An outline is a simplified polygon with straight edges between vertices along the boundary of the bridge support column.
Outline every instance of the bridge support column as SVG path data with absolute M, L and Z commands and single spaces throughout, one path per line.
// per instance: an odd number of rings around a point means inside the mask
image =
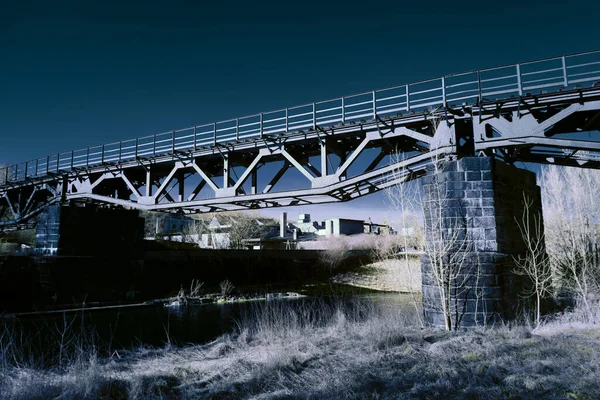
M 126 256 L 133 256 L 139 248 L 143 239 L 144 223 L 137 210 L 114 209 L 97 207 L 93 205 L 87 205 L 83 207 L 56 205 L 47 206 L 38 217 L 36 232 L 36 253 L 46 255 L 65 255 L 88 256 L 97 255 Z
M 494 324 L 514 317 L 519 311 L 520 294 L 524 284 L 524 278 L 514 274 L 514 256 L 525 253 L 525 246 L 519 229 L 525 205 L 524 196 L 531 202 L 530 215 L 541 213 L 541 197 L 534 173 L 514 167 L 489 157 L 467 157 L 432 168 L 423 180 L 423 208 L 425 220 L 427 250 L 422 258 L 422 286 L 424 314 L 426 322 L 433 326 L 455 329 L 461 329 Z

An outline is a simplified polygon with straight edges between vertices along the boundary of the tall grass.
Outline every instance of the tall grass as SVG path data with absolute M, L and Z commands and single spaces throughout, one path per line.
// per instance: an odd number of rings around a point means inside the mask
M 66 364 L 45 369 L 35 368 L 26 363 L 6 360 L 0 370 L 0 397 L 10 399 L 51 398 L 182 398 L 265 399 L 288 398 L 352 398 L 491 399 L 506 398 L 593 399 L 600 393 L 600 363 L 599 330 L 585 334 L 575 331 L 539 335 L 523 326 L 486 329 L 468 332 L 431 331 L 417 328 L 415 315 L 407 314 L 410 307 L 399 308 L 389 295 L 387 302 L 355 301 L 326 302 L 309 300 L 300 302 L 276 301 L 253 304 L 238 321 L 234 332 L 222 336 L 210 343 L 179 348 L 170 346 L 160 349 L 142 348 L 120 353 L 121 358 L 102 358 L 92 351 L 88 358 L 79 356 L 76 346 Z

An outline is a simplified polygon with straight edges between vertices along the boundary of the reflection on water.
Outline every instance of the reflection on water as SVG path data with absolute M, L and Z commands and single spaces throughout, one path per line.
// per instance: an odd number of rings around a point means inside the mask
M 184 345 L 190 343 L 206 343 L 225 333 L 230 333 L 236 328 L 236 321 L 251 319 L 259 311 L 269 310 L 266 302 L 244 302 L 241 303 L 193 305 L 177 308 L 168 308 L 160 306 L 129 307 L 89 311 L 21 317 L 18 322 L 26 333 L 50 331 L 55 331 L 67 324 L 73 328 L 95 331 L 101 342 L 110 343 L 112 349 L 122 348 L 126 349 L 142 345 L 161 346 L 168 342 L 177 345 Z M 341 297 L 311 297 L 292 299 L 271 300 L 270 304 L 283 302 L 293 309 L 315 308 L 324 304 L 340 306 L 350 311 L 364 312 L 370 309 L 392 309 L 399 313 L 414 314 L 409 294 L 376 293 Z

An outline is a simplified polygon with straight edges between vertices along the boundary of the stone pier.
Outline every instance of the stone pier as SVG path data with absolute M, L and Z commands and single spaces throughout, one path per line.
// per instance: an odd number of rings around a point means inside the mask
M 36 253 L 44 255 L 92 256 L 90 255 L 131 256 L 138 250 L 143 238 L 144 223 L 137 210 L 130 210 L 98 207 L 90 204 L 82 206 L 50 205 L 38 217 L 36 232 Z
M 524 196 L 531 202 L 530 215 L 541 213 L 541 202 L 540 191 L 533 172 L 516 168 L 489 157 L 467 157 L 456 161 L 446 162 L 430 170 L 427 176 L 423 178 L 423 206 L 427 235 L 428 250 L 422 258 L 422 282 L 424 312 L 426 321 L 433 326 L 461 329 L 489 325 L 514 318 L 520 310 L 521 296 L 525 278 L 514 274 L 514 257 L 525 254 L 525 246 L 519 229 L 525 205 Z

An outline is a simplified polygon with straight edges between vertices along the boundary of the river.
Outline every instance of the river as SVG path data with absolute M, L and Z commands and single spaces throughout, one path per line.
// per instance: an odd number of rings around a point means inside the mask
M 56 349 L 62 342 L 72 347 L 74 352 L 79 347 L 93 346 L 107 356 L 106 349 L 111 353 L 115 350 L 145 347 L 161 347 L 167 344 L 178 346 L 207 343 L 226 333 L 233 333 L 241 322 L 247 326 L 257 316 L 282 307 L 293 311 L 310 310 L 329 310 L 322 314 L 327 318 L 328 312 L 340 307 L 357 318 L 361 318 L 361 314 L 390 308 L 399 313 L 414 315 L 414 309 L 409 295 L 392 293 L 372 293 L 368 294 L 319 297 L 303 297 L 292 299 L 213 304 L 191 305 L 173 308 L 160 305 L 112 308 L 81 311 L 70 311 L 55 313 L 23 316 L 2 321 L 4 334 L 0 340 L 0 351 L 7 346 L 1 342 L 10 336 L 17 346 L 33 354 L 36 359 L 42 355 L 46 358 L 45 365 L 56 355 L 48 349 Z

